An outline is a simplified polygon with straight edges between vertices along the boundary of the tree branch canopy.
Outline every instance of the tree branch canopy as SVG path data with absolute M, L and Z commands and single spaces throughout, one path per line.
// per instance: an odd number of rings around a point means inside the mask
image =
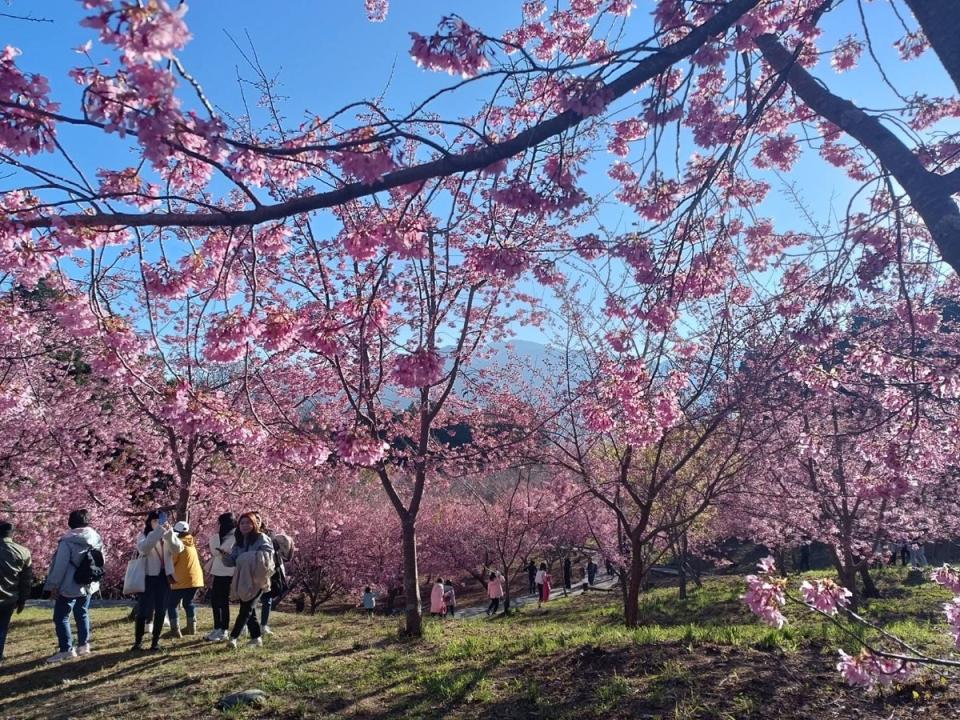
M 834 94 L 822 83 L 794 61 L 794 56 L 773 34 L 765 34 L 758 37 L 756 42 L 766 61 L 778 72 L 784 74 L 790 87 L 812 110 L 844 131 L 868 149 L 893 176 L 906 192 L 912 204 L 925 223 L 943 258 L 956 272 L 960 273 L 960 210 L 951 195 L 952 179 L 928 171 L 905 143 L 879 121 L 846 99 Z
M 586 116 L 574 110 L 567 110 L 535 125 L 507 140 L 470 152 L 449 155 L 439 159 L 388 173 L 374 183 L 352 182 L 332 191 L 306 195 L 282 202 L 241 211 L 153 213 L 103 213 L 64 215 L 58 219 L 74 227 L 231 227 L 248 226 L 281 219 L 316 210 L 338 206 L 346 202 L 404 185 L 421 183 L 431 179 L 480 170 L 519 154 L 578 125 Z M 639 61 L 636 66 L 608 83 L 599 86 L 597 92 L 609 102 L 622 97 L 695 52 L 711 37 L 724 33 L 746 13 L 759 4 L 760 0 L 732 0 L 702 25 L 695 27 L 682 39 Z M 53 217 L 47 216 L 22 222 L 23 226 L 32 228 L 49 227 L 54 223 Z

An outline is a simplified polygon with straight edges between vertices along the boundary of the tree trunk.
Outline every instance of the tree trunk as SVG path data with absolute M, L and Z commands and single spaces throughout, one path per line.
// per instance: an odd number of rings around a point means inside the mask
M 415 521 L 403 521 L 402 526 L 402 542 L 404 570 L 404 589 L 406 597 L 406 634 L 412 637 L 422 637 L 422 608 L 418 573 L 416 532 Z
M 956 0 L 906 0 L 907 4 L 920 24 L 926 36 L 945 69 L 952 79 L 958 90 L 960 90 L 960 41 L 960 15 Z
M 639 623 L 639 596 L 645 572 L 639 543 L 633 542 L 631 546 L 630 571 L 628 577 L 625 610 L 625 623 L 627 627 L 637 627 Z
M 881 596 L 869 572 L 869 569 L 866 562 L 861 562 L 859 569 L 860 574 L 864 587 L 864 597 L 871 598 L 877 598 Z

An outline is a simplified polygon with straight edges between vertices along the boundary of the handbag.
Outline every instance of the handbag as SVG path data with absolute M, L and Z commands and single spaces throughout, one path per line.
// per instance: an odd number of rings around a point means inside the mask
M 146 567 L 145 558 L 139 555 L 129 561 L 126 568 L 122 592 L 123 595 L 135 595 L 145 592 L 146 576 Z

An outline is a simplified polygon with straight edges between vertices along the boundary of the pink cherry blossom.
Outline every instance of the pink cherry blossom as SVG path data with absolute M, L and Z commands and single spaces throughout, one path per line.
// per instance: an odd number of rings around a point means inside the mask
M 839 607 L 845 607 L 853 595 L 850 591 L 828 579 L 821 579 L 813 581 L 803 581 L 800 590 L 803 601 L 820 611 L 832 615 L 836 614 Z

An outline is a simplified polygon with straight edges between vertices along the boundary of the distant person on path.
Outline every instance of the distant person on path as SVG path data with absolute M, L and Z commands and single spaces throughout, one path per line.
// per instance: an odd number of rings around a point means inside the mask
M 432 587 L 431 592 L 431 616 L 442 617 L 445 611 L 444 602 L 444 594 L 445 590 L 442 579 L 438 577 Z
M 245 624 L 250 636 L 249 647 L 262 647 L 261 627 L 257 619 L 255 604 L 263 592 L 269 590 L 271 577 L 274 572 L 274 550 L 271 539 L 263 533 L 257 513 L 248 512 L 241 515 L 238 524 L 239 538 L 229 556 L 224 557 L 224 565 L 235 568 L 231 590 L 231 597 L 241 602 L 236 620 L 229 639 L 229 647 L 234 648 Z
M 568 590 L 572 588 L 572 564 L 571 560 L 568 556 L 564 561 L 563 568 L 563 575 L 564 587 Z
M 362 605 L 368 616 L 372 618 L 374 616 L 376 605 L 376 595 L 372 590 L 370 586 L 367 586 L 362 597 Z
M 91 596 L 99 590 L 99 579 L 102 575 L 103 565 L 103 544 L 99 534 L 88 525 L 89 514 L 86 509 L 72 511 L 68 518 L 68 531 L 59 540 L 43 589 L 50 592 L 51 598 L 55 601 L 53 618 L 59 645 L 59 652 L 46 659 L 50 664 L 89 654 L 92 650 L 89 642 L 90 634 L 89 605 Z M 70 624 L 71 611 L 76 622 L 78 646 L 74 647 Z
M 452 579 L 448 578 L 444 584 L 444 594 L 443 596 L 445 605 L 448 613 L 451 618 L 455 617 L 456 605 L 456 597 Z
M 491 571 L 487 585 L 487 592 L 490 602 L 486 612 L 487 616 L 495 615 L 499 608 L 500 600 L 504 594 L 504 590 L 503 585 L 497 573 Z
M 543 576 L 538 603 L 538 608 L 542 607 L 542 603 L 549 601 L 552 588 L 552 576 L 547 570 L 545 562 L 540 566 L 543 571 Z
M 810 547 L 809 542 L 801 546 L 799 568 L 801 572 L 810 571 Z
M 190 636 L 196 634 L 196 609 L 194 601 L 197 591 L 205 585 L 203 570 L 188 522 L 179 521 L 164 536 L 166 558 L 165 565 L 169 574 L 170 589 L 168 609 L 171 624 L 170 637 L 181 637 L 178 608 L 182 602 L 185 612 L 187 624 L 182 634 Z
M 214 630 L 204 638 L 214 642 L 226 640 L 230 629 L 230 589 L 235 568 L 226 566 L 223 559 L 230 555 L 236 542 L 234 533 L 236 526 L 233 514 L 228 512 L 220 515 L 218 519 L 219 527 L 218 531 L 210 536 L 209 543 L 212 558 L 210 568 L 213 579 L 211 594 L 211 603 L 213 614 Z
M 527 565 L 528 583 L 528 592 L 533 595 L 537 589 L 536 577 L 537 573 L 537 568 L 532 558 Z
M 900 545 L 900 550 L 901 562 L 902 566 L 906 567 L 908 563 L 909 547 L 909 543 L 904 543 Z
M 926 567 L 928 563 L 925 554 L 924 544 L 918 539 L 909 545 L 910 562 L 911 568 L 919 568 Z
M 596 580 L 596 576 L 598 571 L 598 566 L 595 562 L 592 557 L 588 560 L 587 569 L 587 580 L 589 585 L 594 585 Z
M 4 648 L 9 626 L 14 613 L 21 613 L 30 594 L 32 583 L 32 556 L 27 548 L 14 542 L 11 537 L 13 527 L 10 523 L 4 522 L 0 524 L 0 664 L 4 659 Z
M 163 540 L 164 534 L 170 529 L 166 522 L 166 513 L 154 511 L 147 515 L 143 532 L 136 543 L 140 557 L 145 558 L 145 589 L 138 601 L 138 610 L 135 625 L 135 641 L 131 651 L 137 652 L 143 650 L 142 644 L 148 623 L 151 623 L 151 651 L 160 651 L 160 636 L 163 626 L 163 621 L 169 601 L 169 576 L 173 568 L 167 568 Z
M 608 577 L 613 577 L 614 573 L 614 567 L 609 559 L 605 559 L 606 573 Z
M 535 576 L 535 583 L 538 600 L 538 607 L 542 597 L 544 579 L 547 573 L 547 567 L 546 563 L 541 563 L 540 567 Z

